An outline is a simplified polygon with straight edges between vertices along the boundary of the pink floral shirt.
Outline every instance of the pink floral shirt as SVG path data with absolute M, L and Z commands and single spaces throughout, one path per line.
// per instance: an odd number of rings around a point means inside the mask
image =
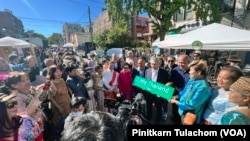
M 41 135 L 42 131 L 38 123 L 31 117 L 26 115 L 22 115 L 23 121 L 20 127 L 19 126 L 18 137 L 18 141 L 35 141 L 35 140 L 39 135 L 40 133 Z

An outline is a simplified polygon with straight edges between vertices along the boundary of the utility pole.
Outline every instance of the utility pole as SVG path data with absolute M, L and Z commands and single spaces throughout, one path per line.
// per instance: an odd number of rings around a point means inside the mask
M 93 46 L 93 30 L 91 20 L 90 11 L 90 7 L 88 5 L 88 10 L 89 22 L 90 28 L 91 40 L 92 48 Z

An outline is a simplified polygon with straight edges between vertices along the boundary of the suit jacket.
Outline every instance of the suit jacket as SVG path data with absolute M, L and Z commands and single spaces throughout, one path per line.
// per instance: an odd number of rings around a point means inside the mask
M 117 63 L 117 66 L 113 69 L 117 72 L 118 72 L 119 74 L 122 69 L 122 67 L 120 63 L 119 62 L 115 62 Z
M 146 70 L 149 68 L 145 66 L 145 69 L 143 71 L 144 75 L 143 76 L 144 78 L 146 74 Z M 138 73 L 136 75 L 140 76 L 140 72 L 138 67 L 135 68 Z
M 167 72 L 166 71 L 166 70 L 159 68 L 159 69 L 156 82 L 160 83 L 165 85 L 168 81 L 169 83 L 169 77 Z M 145 78 L 152 80 L 151 75 L 152 77 L 152 68 L 150 68 L 146 70 Z
M 75 98 L 76 97 L 83 97 L 87 99 L 89 98 L 89 95 L 87 89 L 84 84 L 86 80 L 83 79 L 78 76 L 74 76 L 72 77 L 68 76 L 66 82 L 67 86 L 69 87 L 72 92 Z

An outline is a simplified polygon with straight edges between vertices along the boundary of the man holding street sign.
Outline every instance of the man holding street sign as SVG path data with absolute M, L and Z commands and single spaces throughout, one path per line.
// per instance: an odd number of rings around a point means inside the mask
M 145 74 L 145 78 L 146 78 L 155 82 L 156 82 L 160 83 L 164 85 L 168 82 L 169 82 L 169 78 L 168 74 L 165 70 L 160 68 L 160 62 L 159 58 L 155 57 L 152 57 L 150 60 L 150 62 L 151 68 L 147 69 Z M 154 91 L 149 91 L 151 92 L 146 92 L 145 97 L 146 95 L 147 109 L 147 115 L 149 120 L 151 119 L 152 115 L 152 106 L 154 102 L 156 109 L 156 124 L 159 124 L 162 116 L 162 108 L 164 101 L 166 101 L 167 100 L 159 96 L 157 96 L 152 92 Z

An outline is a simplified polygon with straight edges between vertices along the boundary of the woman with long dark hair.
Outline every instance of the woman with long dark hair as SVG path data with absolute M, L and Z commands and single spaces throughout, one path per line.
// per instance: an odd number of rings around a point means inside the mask
M 20 126 L 22 123 L 22 121 L 20 116 L 17 116 L 17 101 L 15 101 L 15 96 L 13 95 L 9 95 L 1 93 L 0 94 L 0 132 L 0 141 L 18 141 L 18 130 Z
M 58 121 L 64 116 L 68 115 L 69 114 L 71 109 L 70 108 L 70 101 L 71 101 L 68 88 L 67 87 L 66 83 L 62 77 L 62 71 L 55 65 L 53 65 L 49 67 L 48 74 L 47 78 L 54 83 L 55 86 L 57 90 L 55 95 L 51 97 L 52 104 L 51 106 L 53 113 L 54 111 L 54 117 L 53 115 L 52 122 L 53 126 L 55 126 Z

